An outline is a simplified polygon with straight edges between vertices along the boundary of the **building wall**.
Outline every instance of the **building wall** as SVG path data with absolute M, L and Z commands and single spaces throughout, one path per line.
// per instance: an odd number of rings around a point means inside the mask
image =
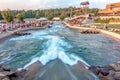
M 107 4 L 105 9 L 101 11 L 100 10 L 98 14 L 101 16 L 120 16 L 120 2 L 117 3 Z
M 113 9 L 117 10 L 115 9 L 120 9 L 120 2 L 116 3 L 108 4 L 106 6 L 106 10 L 115 10 Z

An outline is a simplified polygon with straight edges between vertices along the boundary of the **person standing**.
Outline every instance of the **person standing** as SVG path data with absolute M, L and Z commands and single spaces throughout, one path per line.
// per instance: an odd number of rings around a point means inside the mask
M 0 24 L 0 33 L 2 33 L 2 26 Z

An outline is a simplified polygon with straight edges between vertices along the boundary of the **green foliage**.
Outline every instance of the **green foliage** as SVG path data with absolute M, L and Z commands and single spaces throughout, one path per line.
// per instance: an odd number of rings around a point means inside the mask
M 90 13 L 92 13 L 96 16 L 97 16 L 99 9 L 98 8 L 94 8 L 90 10 Z
M 10 22 L 13 21 L 13 15 L 11 10 L 10 9 L 2 11 L 2 16 L 6 22 Z
M 46 10 L 45 13 L 45 17 L 51 20 L 53 17 L 52 12 L 50 10 Z
M 66 16 L 66 12 L 64 11 L 63 10 L 60 16 L 60 19 L 63 20 Z
M 79 8 L 78 11 L 74 11 L 78 8 L 72 7 L 68 7 L 70 8 L 60 8 L 52 9 L 38 10 L 26 10 L 28 11 L 24 10 L 16 10 L 10 11 L 11 10 L 3 11 L 3 14 L 6 15 L 6 12 L 9 16 L 10 15 L 12 14 L 13 17 L 16 17 L 17 14 L 20 13 L 22 14 L 24 19 L 27 18 L 37 18 L 37 19 L 41 17 L 45 17 L 51 20 L 53 17 L 61 17 L 59 18 L 64 19 L 66 17 L 72 17 L 74 15 L 79 16 L 79 15 L 87 13 L 88 15 L 88 13 L 92 13 L 96 15 L 97 15 L 98 11 L 100 10 L 96 8 L 91 8 L 93 9 L 86 8 L 84 11 L 84 9 L 79 11 Z M 0 16 L 0 20 L 1 18 L 2 20 L 2 16 Z M 4 16 L 3 19 L 4 17 L 5 19 L 6 21 L 6 18 L 5 17 L 7 16 Z M 7 19 L 7 23 L 8 21 L 12 21 Z M 8 11 L 9 13 L 11 14 L 8 14 Z
M 0 20 L 4 19 L 3 18 L 1 12 L 0 13 Z
M 23 13 L 23 17 L 26 18 L 35 18 L 36 14 L 35 11 L 31 10 L 25 11 L 23 10 L 19 12 Z
M 94 20 L 96 24 L 97 23 L 106 23 L 106 24 L 110 22 L 110 20 L 108 19 L 102 19 L 98 18 Z
M 40 18 L 40 11 L 36 11 L 35 18 L 38 19 Z
M 23 22 L 24 21 L 23 16 L 23 14 L 22 13 L 18 13 L 16 16 L 16 18 L 20 21 L 18 22 Z
M 75 13 L 80 15 L 81 14 L 95 14 L 93 15 L 97 16 L 99 9 L 97 8 L 84 8 L 79 11 L 81 12 L 77 12 Z

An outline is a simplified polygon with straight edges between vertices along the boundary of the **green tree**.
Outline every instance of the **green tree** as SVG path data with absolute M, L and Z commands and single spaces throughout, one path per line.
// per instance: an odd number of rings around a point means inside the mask
M 53 12 L 50 10 L 46 10 L 45 13 L 45 17 L 49 19 L 49 20 L 53 19 Z
M 99 11 L 99 9 L 97 8 L 92 8 L 91 10 L 91 14 L 92 12 L 96 17 Z
M 40 11 L 38 11 L 40 10 L 36 11 L 35 17 L 36 19 L 40 18 Z
M 0 20 L 2 20 L 3 19 L 0 11 Z
M 74 8 L 71 6 L 68 8 L 69 10 L 70 17 L 74 16 L 73 15 Z
M 2 11 L 2 16 L 6 22 L 10 22 L 13 21 L 13 15 L 11 10 L 10 9 Z
M 18 22 L 23 22 L 24 21 L 23 14 L 22 13 L 18 13 L 16 16 L 16 18 L 20 21 Z
M 65 10 L 64 12 L 63 10 L 60 16 L 61 20 L 63 20 L 66 16 Z

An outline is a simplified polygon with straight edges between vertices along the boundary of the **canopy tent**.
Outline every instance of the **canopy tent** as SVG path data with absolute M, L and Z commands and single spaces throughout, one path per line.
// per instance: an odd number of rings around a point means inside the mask
M 47 18 L 43 17 L 42 17 L 37 20 L 44 21 L 49 20 Z

